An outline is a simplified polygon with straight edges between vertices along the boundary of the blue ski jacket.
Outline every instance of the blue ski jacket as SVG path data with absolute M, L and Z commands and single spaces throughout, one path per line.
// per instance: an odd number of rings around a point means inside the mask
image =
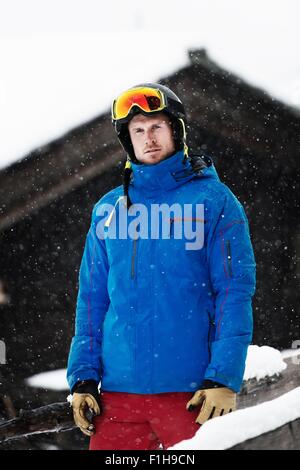
M 75 331 L 69 354 L 67 377 L 71 390 L 78 381 L 92 379 L 101 384 L 102 390 L 146 394 L 169 392 L 192 392 L 198 389 L 205 378 L 216 381 L 237 392 L 240 390 L 244 372 L 247 349 L 252 339 L 252 299 L 255 289 L 255 262 L 249 234 L 248 222 L 243 207 L 227 186 L 221 182 L 212 162 L 196 172 L 181 151 L 154 165 L 132 164 L 133 171 L 128 193 L 133 203 L 128 212 L 124 208 L 123 186 L 119 186 L 103 196 L 93 208 L 92 217 L 80 268 Z M 150 235 L 150 225 L 144 229 L 144 235 L 139 231 L 138 216 L 133 210 L 139 203 L 148 208 L 165 204 L 182 208 L 182 213 L 162 215 L 162 219 L 168 219 L 167 237 L 158 229 L 155 236 Z M 196 249 L 186 249 L 193 233 L 203 233 L 202 244 Z M 190 230 L 178 237 L 178 230 L 188 219 Z M 128 229 L 131 225 L 133 236 L 125 236 L 120 227 Z M 201 217 L 196 211 L 196 207 L 202 207 Z

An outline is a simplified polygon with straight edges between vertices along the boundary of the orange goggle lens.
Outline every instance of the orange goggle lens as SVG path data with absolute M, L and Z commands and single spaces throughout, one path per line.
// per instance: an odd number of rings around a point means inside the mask
M 132 89 L 127 91 L 122 94 L 114 101 L 112 109 L 112 115 L 113 119 L 117 120 L 126 118 L 130 112 L 133 106 L 138 106 L 142 110 L 148 113 L 161 110 L 165 107 L 164 97 L 159 90 L 145 87 L 143 88 L 138 88 Z

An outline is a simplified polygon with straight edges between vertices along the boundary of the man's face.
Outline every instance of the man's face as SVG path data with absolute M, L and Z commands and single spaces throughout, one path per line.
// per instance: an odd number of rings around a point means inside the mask
M 146 116 L 139 114 L 133 117 L 129 123 L 128 128 L 135 155 L 138 161 L 145 164 L 155 164 L 167 158 L 175 152 L 175 146 L 171 124 L 167 116 L 163 113 L 159 113 L 152 116 Z

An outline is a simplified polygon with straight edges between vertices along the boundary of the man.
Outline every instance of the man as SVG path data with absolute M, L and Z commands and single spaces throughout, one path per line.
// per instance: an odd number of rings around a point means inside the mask
M 242 382 L 248 345 L 252 338 L 252 314 L 251 299 L 255 289 L 255 264 L 246 217 L 242 206 L 226 185 L 220 182 L 210 157 L 189 155 L 186 143 L 184 108 L 179 98 L 168 88 L 158 84 L 144 84 L 125 91 L 113 102 L 112 119 L 118 137 L 127 154 L 123 184 L 103 196 L 94 208 L 81 265 L 76 316 L 76 329 L 69 356 L 68 379 L 73 397 L 74 421 L 86 435 L 91 436 L 90 449 L 148 449 L 167 448 L 184 439 L 191 438 L 206 420 L 231 412 L 236 408 L 236 395 Z M 89 408 L 94 414 L 93 424 L 86 414 Z M 158 219 L 154 218 L 158 207 L 163 208 Z

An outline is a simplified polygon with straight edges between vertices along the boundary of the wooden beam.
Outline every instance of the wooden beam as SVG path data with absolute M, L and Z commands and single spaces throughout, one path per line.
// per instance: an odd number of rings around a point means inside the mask
M 47 190 L 40 193 L 38 191 L 34 197 L 24 200 L 23 203 L 19 202 L 17 206 L 10 209 L 2 215 L 0 215 L 0 232 L 12 226 L 22 219 L 36 211 L 46 206 L 59 197 L 80 186 L 87 183 L 87 181 L 108 171 L 116 165 L 125 154 L 120 150 L 111 155 L 107 155 L 100 159 L 95 160 L 90 166 L 81 168 L 75 173 L 65 178 Z

